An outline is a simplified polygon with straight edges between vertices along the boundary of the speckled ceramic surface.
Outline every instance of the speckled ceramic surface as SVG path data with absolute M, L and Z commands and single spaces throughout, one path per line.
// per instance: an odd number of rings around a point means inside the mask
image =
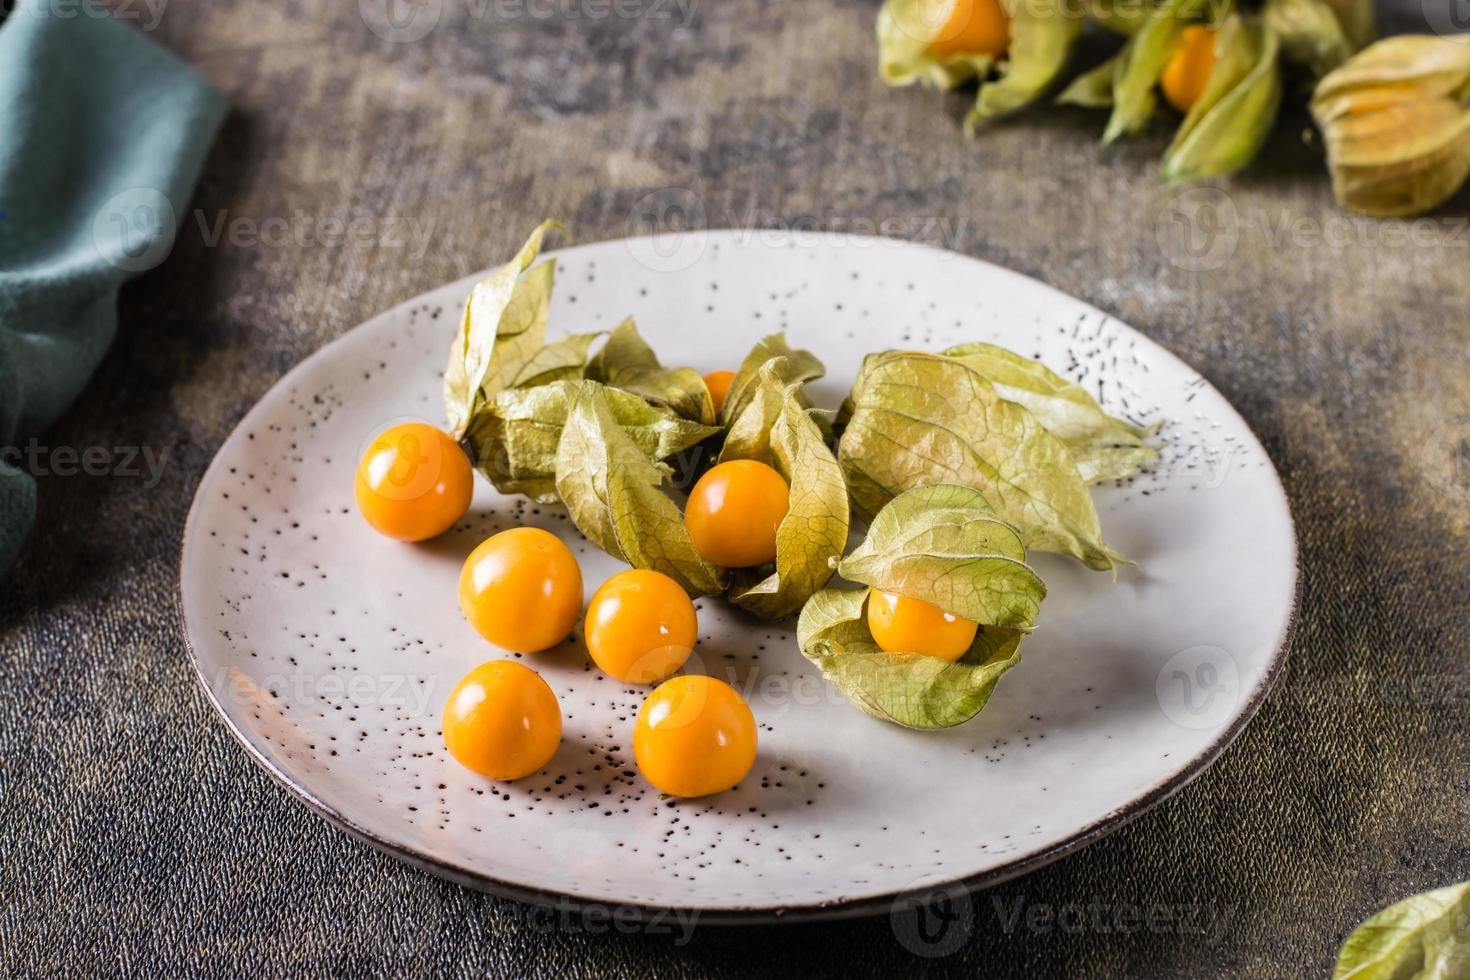
M 462 560 L 484 536 L 518 524 L 537 524 L 569 539 L 582 564 L 588 593 L 621 565 L 583 541 L 561 511 L 498 495 L 481 479 L 469 515 L 438 541 L 404 545 L 371 533 L 354 508 L 351 471 L 364 445 L 384 425 L 412 418 L 441 424 L 440 376 L 469 280 L 443 287 L 355 329 L 293 369 L 241 422 L 203 478 L 187 525 L 181 569 L 182 606 L 199 676 L 227 723 L 253 756 L 294 793 L 354 833 L 442 874 L 520 897 L 702 909 L 713 920 L 884 910 L 893 895 L 961 880 L 978 885 L 1014 875 L 1078 846 L 1167 795 L 1209 764 L 1250 718 L 1283 658 L 1295 607 L 1296 551 L 1289 511 L 1272 465 L 1242 420 L 1196 372 L 1124 325 L 1037 282 L 967 257 L 887 240 L 751 232 L 628 240 L 560 250 L 551 335 L 611 326 L 631 313 L 666 363 L 733 368 L 759 335 L 780 329 L 825 360 L 829 375 L 813 387 L 819 404 L 836 407 L 866 351 L 895 347 L 930 349 L 983 338 L 1035 356 L 1097 392 L 1108 409 L 1138 422 L 1165 421 L 1161 464 L 1127 486 L 1096 490 L 1106 540 L 1140 563 L 1113 578 L 1048 555 L 1034 558 L 1050 589 L 1038 630 L 977 720 L 944 733 L 914 733 L 870 719 L 845 702 L 797 651 L 791 625 L 767 626 L 712 600 L 700 601 L 700 644 L 688 668 L 728 679 L 745 693 L 760 724 L 760 754 L 752 775 L 730 793 L 694 801 L 661 801 L 632 766 L 631 721 L 646 691 L 607 678 L 590 665 L 576 638 L 547 653 L 524 657 L 554 688 L 566 714 L 563 746 L 546 771 L 509 785 L 462 770 L 441 748 L 438 717 L 452 684 L 474 664 L 505 654 L 482 641 L 459 614 L 454 587 Z

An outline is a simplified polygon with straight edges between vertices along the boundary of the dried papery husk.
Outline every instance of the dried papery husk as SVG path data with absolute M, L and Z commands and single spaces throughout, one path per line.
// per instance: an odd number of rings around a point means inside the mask
M 1425 213 L 1452 197 L 1470 176 L 1470 110 L 1463 104 L 1470 89 L 1470 43 L 1440 37 L 1402 36 L 1377 43 L 1322 80 L 1312 104 L 1312 114 L 1323 131 L 1335 196 L 1344 207 L 1372 216 L 1399 217 Z
M 1422 35 L 1404 35 L 1377 42 L 1322 79 L 1313 94 L 1312 113 L 1321 125 L 1350 112 L 1358 114 L 1400 102 L 1429 98 L 1463 99 L 1470 88 L 1470 43 Z
M 1470 176 L 1470 113 L 1446 98 L 1398 103 L 1360 116 L 1346 115 L 1331 125 L 1326 137 L 1334 194 L 1345 207 L 1375 216 L 1409 216 L 1425 213 L 1452 197 Z

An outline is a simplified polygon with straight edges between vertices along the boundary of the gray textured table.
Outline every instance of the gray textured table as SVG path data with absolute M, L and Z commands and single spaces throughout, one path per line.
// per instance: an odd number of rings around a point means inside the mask
M 1467 197 L 1413 227 L 1355 221 L 1335 209 L 1300 116 L 1286 121 L 1254 173 L 1207 193 L 1224 226 L 1180 225 L 1193 204 L 1155 185 L 1152 167 L 1166 134 L 1104 151 L 1095 142 L 1103 120 L 1076 110 L 1045 110 L 969 142 L 956 131 L 964 99 L 883 90 L 873 76 L 872 3 L 630 0 L 639 17 L 597 16 L 599 3 L 442 0 L 440 23 L 419 40 L 391 42 L 370 31 L 356 3 L 176 4 L 164 6 L 118 4 L 226 91 L 234 107 L 170 259 L 123 294 L 121 336 L 91 388 L 46 440 L 53 446 L 145 447 L 167 458 L 160 477 L 42 477 L 39 527 L 0 599 L 0 974 L 78 968 L 148 974 L 160 967 L 227 974 L 425 972 L 567 975 L 890 975 L 1279 977 L 1325 975 L 1341 937 L 1368 912 L 1411 892 L 1470 877 L 1470 695 L 1465 659 L 1470 642 L 1470 463 L 1470 381 Z M 1042 279 L 1135 325 L 1199 368 L 1248 417 L 1281 471 L 1299 524 L 1304 586 L 1301 626 L 1285 673 L 1257 719 L 1215 767 L 1166 804 L 1074 857 L 972 899 L 964 948 L 948 957 L 914 957 L 886 919 L 763 930 L 696 929 L 691 942 L 554 919 L 438 881 L 355 842 L 290 799 L 238 749 L 207 703 L 187 662 L 175 600 L 179 537 L 193 490 L 212 453 L 248 407 L 300 358 L 380 310 L 497 260 L 541 215 L 563 215 L 583 242 L 637 233 L 646 195 L 673 188 L 697 196 L 705 225 L 881 229 L 980 256 Z M 347 242 L 322 232 L 326 218 L 366 221 Z M 1416 1 L 1392 11 L 1391 27 L 1424 29 Z

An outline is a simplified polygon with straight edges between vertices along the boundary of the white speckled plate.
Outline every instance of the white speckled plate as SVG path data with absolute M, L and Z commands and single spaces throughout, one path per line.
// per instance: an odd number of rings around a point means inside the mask
M 366 323 L 299 364 L 243 419 L 203 478 L 187 524 L 181 567 L 181 602 L 196 667 L 211 698 L 245 748 L 295 795 L 353 833 L 441 875 L 520 898 L 699 909 L 710 923 L 886 911 L 894 896 L 953 882 L 991 884 L 1065 854 L 1165 798 L 1208 765 L 1253 715 L 1283 659 L 1293 619 L 1297 576 L 1294 531 L 1278 476 L 1243 420 L 1196 372 L 1128 327 L 1043 285 L 982 261 L 889 240 L 728 232 L 603 243 L 561 250 L 552 335 L 611 326 L 630 313 L 667 363 L 733 368 L 759 335 L 779 329 L 826 360 L 829 376 L 814 389 L 819 403 L 836 407 L 866 351 L 987 339 L 1043 360 L 1099 393 L 1107 408 L 1138 421 L 1167 420 L 1158 472 L 1096 493 L 1107 540 L 1141 564 L 1112 577 L 1048 555 L 1035 560 L 1050 589 L 1038 630 L 979 718 L 946 733 L 917 733 L 875 721 L 848 705 L 798 652 L 790 627 L 760 624 L 711 599 L 700 602 L 700 645 L 688 668 L 726 678 L 746 693 L 761 728 L 756 770 L 734 791 L 690 802 L 661 801 L 633 768 L 629 728 L 643 694 L 594 670 L 576 642 L 526 659 L 555 689 L 565 712 L 565 741 L 545 772 L 507 785 L 462 770 L 441 747 L 438 716 L 452 684 L 475 663 L 507 655 L 483 642 L 457 611 L 456 580 L 464 556 L 489 533 L 527 522 L 567 537 L 583 565 L 588 593 L 621 566 L 583 541 L 560 511 L 498 495 L 481 479 L 469 515 L 440 540 L 409 546 L 372 534 L 354 509 L 351 472 L 362 447 L 387 423 L 415 417 L 441 424 L 440 376 L 469 280 L 449 285 Z

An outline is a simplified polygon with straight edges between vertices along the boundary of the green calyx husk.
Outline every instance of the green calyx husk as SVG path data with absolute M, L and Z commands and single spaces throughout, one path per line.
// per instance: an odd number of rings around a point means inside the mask
M 998 79 L 980 85 L 975 103 L 965 119 L 966 131 L 972 133 L 987 123 L 1011 114 L 1032 104 L 1048 92 L 1061 77 L 1069 64 L 1082 28 L 1082 20 L 1066 0 L 1003 0 L 1010 15 L 1011 43 L 1006 58 L 997 67 Z
M 1163 158 L 1162 177 L 1172 184 L 1236 172 L 1249 164 L 1263 147 L 1278 114 L 1283 91 L 1279 61 L 1281 47 L 1275 26 L 1228 8 L 1210 25 L 1215 34 L 1216 61 L 1205 89 L 1183 120 Z M 1131 25 L 1132 33 L 1117 56 L 1074 79 L 1058 98 L 1058 102 L 1089 107 L 1111 107 L 1111 114 L 1103 138 L 1105 143 L 1140 132 L 1159 111 L 1159 82 L 1186 29 L 1211 9 L 1208 0 L 1165 0 Z M 1311 41 L 1307 27 L 1297 31 L 1303 47 Z M 1283 0 L 1287 4 L 1322 4 L 1326 0 Z M 1335 31 L 1337 22 L 1328 11 L 1327 18 Z
M 1154 115 L 1158 105 L 1158 83 L 1179 42 L 1185 28 L 1207 9 L 1209 0 L 1163 0 L 1142 21 L 1118 55 L 1111 102 L 1112 111 L 1103 135 L 1103 143 L 1111 143 L 1122 136 L 1139 134 Z
M 555 261 L 550 260 L 530 269 L 539 253 L 545 233 L 553 229 L 565 231 L 559 223 L 548 220 L 536 228 L 515 257 L 472 288 L 445 371 L 443 393 L 450 434 L 457 439 L 463 437 L 479 407 L 514 380 L 525 365 L 544 345 L 547 316 L 554 281 Z
M 1074 79 L 1058 98 L 1059 103 L 1112 109 L 1103 142 L 1139 133 L 1159 111 L 1158 84 L 1187 26 L 1212 13 L 1216 60 L 1204 93 L 1186 115 L 1165 154 L 1160 175 L 1174 184 L 1237 172 L 1250 164 L 1261 151 L 1277 119 L 1284 90 L 1282 63 L 1299 64 L 1316 77 L 1341 65 L 1373 32 L 1370 0 L 1266 0 L 1257 14 L 1247 14 L 1229 4 L 1222 11 L 1206 0 L 1165 0 L 1141 17 L 1109 17 L 1109 27 L 1121 22 L 1128 39 L 1118 55 Z
M 1001 0 L 1009 19 L 1009 47 L 1002 56 L 978 53 L 939 54 L 934 48 L 934 38 L 942 30 L 953 7 L 953 0 L 885 0 L 877 19 L 880 76 L 887 84 L 899 86 L 921 82 L 945 91 L 972 80 L 978 80 L 977 98 L 964 123 L 968 132 L 1035 102 L 1056 82 L 1069 63 L 1083 20 L 1065 0 Z
M 1121 68 L 1125 62 L 1122 54 L 1108 59 L 1093 68 L 1078 75 L 1058 94 L 1056 100 L 1058 104 L 1079 106 L 1085 108 L 1109 108 L 1113 106 L 1114 91 Z
M 890 593 L 918 598 L 972 622 L 1028 632 L 1034 627 L 1046 587 L 1025 562 L 1025 550 L 1019 531 L 997 517 L 982 493 L 956 484 L 912 489 L 897 496 L 876 515 L 862 544 L 837 564 L 837 571 L 843 578 Z
M 1320 0 L 1324 5 L 1329 8 L 1340 25 L 1351 52 L 1358 52 L 1375 39 L 1377 31 L 1375 20 L 1373 0 Z
M 776 619 L 794 614 L 830 578 L 847 542 L 850 504 L 840 468 L 802 386 L 805 378 L 821 375 L 823 367 L 809 352 L 792 350 L 780 334 L 765 338 L 748 357 L 730 392 L 737 411 L 730 420 L 719 459 L 754 459 L 774 468 L 790 486 L 789 511 L 777 531 L 777 558 L 771 566 L 748 569 L 723 569 L 698 557 L 683 521 L 681 501 L 660 458 L 688 448 L 717 431 L 682 418 L 665 405 L 651 405 L 632 393 L 592 380 L 556 383 L 535 401 L 552 404 L 541 412 L 547 422 L 527 431 L 525 442 L 535 446 L 537 466 L 553 431 L 558 435 L 553 464 L 555 496 L 565 504 L 576 526 L 597 546 L 634 566 L 666 573 L 694 596 L 728 591 L 731 601 L 762 617 Z
M 1353 930 L 1341 947 L 1331 980 L 1455 980 L 1470 975 L 1470 881 L 1411 896 L 1373 915 Z
M 959 348 L 960 356 L 891 351 L 867 356 L 844 408 L 845 426 L 837 451 L 857 515 L 870 522 L 891 499 L 907 490 L 928 485 L 953 484 L 977 489 L 1003 520 L 1017 528 L 1027 548 L 1070 555 L 1094 569 L 1107 570 L 1126 559 L 1103 542 L 1098 517 L 1078 455 L 1065 439 L 1048 428 L 1047 419 L 1075 441 L 1093 478 L 1121 478 L 1127 466 L 1141 466 L 1154 457 L 1138 440 L 1150 433 L 1087 409 L 1075 399 L 1086 394 L 1049 372 L 1029 371 L 985 345 Z M 1037 412 L 1001 393 L 996 379 L 1017 398 L 1031 401 Z M 1093 421 L 1072 427 L 1073 413 Z M 1106 441 L 1114 438 L 1122 448 L 1113 454 Z
M 1265 0 L 1257 14 L 1247 14 L 1230 3 L 1222 9 L 1207 0 L 1164 0 L 1139 19 L 1104 15 L 1109 26 L 1121 25 L 1129 40 L 1114 58 L 1074 79 L 1057 100 L 1063 103 L 1112 109 L 1103 142 L 1139 133 L 1158 112 L 1158 83 L 1187 26 L 1210 14 L 1217 59 L 1205 91 L 1184 118 L 1164 156 L 1161 176 L 1174 184 L 1237 172 L 1250 164 L 1261 151 L 1275 123 L 1283 96 L 1283 62 L 1298 64 L 1317 77 L 1343 64 L 1373 33 L 1371 0 Z
M 513 388 L 531 388 L 565 380 L 581 380 L 585 375 L 590 349 L 596 340 L 603 336 L 602 331 L 569 335 L 546 345 L 521 364 L 515 376 L 506 387 Z
M 823 378 L 826 368 L 810 351 L 792 349 L 782 333 L 775 333 L 762 338 L 745 357 L 731 382 L 721 414 L 721 421 L 727 426 L 744 412 L 759 386 L 761 370 L 771 362 L 777 371 L 777 377 L 787 386 Z M 796 394 L 806 407 L 811 407 L 803 389 L 797 389 Z
M 1003 0 L 1010 22 L 1010 45 L 1004 56 L 961 55 L 937 56 L 931 42 L 953 8 L 953 0 L 887 0 L 878 18 L 881 76 L 892 85 L 924 80 L 944 89 L 978 77 L 977 98 L 964 123 L 968 132 L 1033 103 L 1064 76 L 1084 21 L 1091 21 L 1126 39 L 1116 55 L 1070 79 L 1054 100 L 1061 104 L 1110 109 L 1103 143 L 1138 134 L 1161 112 L 1159 85 L 1187 27 L 1207 24 L 1215 34 L 1215 61 L 1206 90 L 1188 112 L 1164 157 L 1161 176 L 1174 184 L 1237 172 L 1250 164 L 1261 151 L 1277 119 L 1284 90 L 1284 69 L 1298 65 L 1310 78 L 1320 78 L 1343 64 L 1374 37 L 1373 0 L 1083 0 L 1080 4 L 1057 0 Z M 1437 118 L 1421 123 L 1447 133 L 1448 126 Z
M 952 7 L 952 0 L 885 0 L 878 14 L 876 29 L 879 53 L 879 75 L 890 86 L 905 86 L 919 82 L 943 90 L 948 90 L 975 78 L 988 76 L 995 60 L 989 55 L 977 54 L 938 55 L 932 49 L 933 39 L 943 27 Z
M 551 221 L 539 226 L 516 257 L 473 288 L 445 378 L 444 399 L 451 428 L 470 452 L 476 466 L 501 492 L 522 494 L 543 503 L 564 503 L 577 528 L 598 547 L 634 566 L 666 573 L 694 596 L 730 591 L 732 601 L 759 615 L 777 619 L 795 613 L 828 579 L 847 542 L 850 500 L 830 443 L 830 422 L 812 408 L 803 384 L 824 374 L 823 364 L 808 351 L 792 349 L 781 333 L 763 338 L 741 363 L 719 420 L 705 380 L 690 367 L 665 368 L 629 318 L 612 330 L 594 354 L 601 332 L 577 333 L 546 343 L 546 322 L 554 276 L 554 260 L 533 266 L 545 231 L 558 226 Z M 790 486 L 790 510 L 777 532 L 777 557 L 770 567 L 726 570 L 707 563 L 693 550 L 668 462 L 726 431 L 721 458 L 759 460 L 776 469 Z
M 763 364 L 741 412 L 732 420 L 719 460 L 752 459 L 773 467 L 789 485 L 789 508 L 777 532 L 777 554 L 773 569 L 731 569 L 731 601 L 771 620 L 793 614 L 833 576 L 833 565 L 844 552 L 849 532 L 849 498 L 841 470 L 817 419 L 821 417 L 808 403 L 800 381 L 787 381 L 795 369 L 786 357 L 777 357 Z
M 1157 458 L 1147 439 L 1157 431 L 1108 416 L 1083 389 L 1041 366 L 988 343 L 965 344 L 938 355 L 891 351 L 867 357 L 844 409 L 845 429 L 835 454 L 827 415 L 813 409 L 804 385 L 825 373 L 821 361 L 776 334 L 763 338 L 740 364 L 718 422 L 705 381 L 692 368 L 665 368 L 629 319 L 610 332 L 598 351 L 599 332 L 574 334 L 546 343 L 545 334 L 554 263 L 533 264 L 549 222 L 537 229 L 515 258 L 474 287 L 444 383 L 446 410 L 479 469 L 501 491 L 564 504 L 577 527 L 597 546 L 636 567 L 664 572 L 695 596 L 728 592 L 732 602 L 768 619 L 792 615 L 825 586 L 842 560 L 853 512 L 873 523 L 867 544 L 844 563 L 843 572 L 883 582 L 873 550 L 898 532 L 876 519 L 903 492 L 940 484 L 969 486 L 988 515 L 976 524 L 1015 542 L 1012 562 L 991 562 L 987 574 L 995 588 L 1009 581 L 1003 570 L 1030 581 L 1021 546 L 1067 554 L 1101 570 L 1126 560 L 1103 542 L 1087 484 L 1127 477 Z M 777 532 L 776 558 L 767 567 L 719 569 L 697 555 L 685 525 L 670 460 L 692 463 L 690 452 L 723 434 L 719 460 L 751 459 L 773 467 L 790 487 L 789 509 Z M 995 630 L 1026 631 L 1036 609 L 974 608 L 957 593 L 942 601 Z M 882 574 L 918 565 L 908 557 Z
M 1156 434 L 1161 426 L 1142 427 L 1108 415 L 1084 388 L 1058 375 L 1041 363 L 992 344 L 980 342 L 952 347 L 943 353 L 980 370 L 1002 397 L 1026 408 L 1071 450 L 1084 481 L 1090 484 L 1126 478 L 1157 460 L 1158 450 L 1143 441 Z
M 579 380 L 559 380 L 532 387 L 507 389 L 498 393 L 473 419 L 463 441 L 469 446 L 476 466 L 501 493 L 525 495 L 545 504 L 560 501 L 556 488 L 556 459 L 562 431 L 583 385 Z M 603 394 L 611 417 L 638 449 L 653 461 L 664 460 L 692 448 L 721 430 L 684 419 L 665 407 L 651 404 L 634 394 L 615 388 L 605 388 Z
M 638 332 L 632 318 L 627 318 L 612 331 L 602 349 L 586 363 L 585 378 L 634 393 L 651 404 L 665 406 L 684 418 L 705 425 L 713 425 L 716 421 L 712 398 L 702 376 L 692 368 L 664 368 L 651 348 Z
M 620 425 L 610 405 L 608 389 L 597 381 L 576 382 L 572 402 L 558 441 L 555 468 L 555 490 L 579 530 L 599 548 L 637 568 L 653 569 L 671 577 L 693 596 L 722 592 L 724 585 L 722 572 L 703 560 L 695 551 L 680 510 L 671 494 L 671 469 L 651 458 Z
M 549 220 L 536 229 L 515 258 L 473 287 L 445 376 L 444 399 L 450 430 L 466 446 L 477 468 L 500 492 L 523 494 L 546 504 L 560 500 L 556 485 L 556 460 L 561 434 L 584 379 L 607 383 L 604 398 L 609 415 L 637 448 L 656 462 L 686 451 L 719 432 L 706 385 L 693 369 L 663 369 L 630 320 L 618 325 L 595 356 L 589 354 L 603 332 L 579 333 L 546 343 L 547 314 L 554 281 L 555 259 L 533 266 L 545 232 L 562 226 Z
M 1261 9 L 1264 23 L 1279 38 L 1281 54 L 1289 61 L 1306 67 L 1314 78 L 1319 78 L 1344 63 L 1365 41 L 1372 30 L 1372 0 L 1266 0 Z
M 1001 675 L 1018 663 L 1021 638 L 1034 627 L 1046 586 L 1026 564 L 1020 533 L 996 517 L 983 495 L 967 487 L 945 485 L 917 488 L 896 496 L 873 520 L 864 543 L 837 566 L 842 577 L 872 588 L 924 601 L 981 625 L 969 650 L 954 662 L 914 652 L 883 651 L 874 640 L 865 620 L 869 589 L 826 589 L 815 594 L 804 606 L 798 625 L 798 643 L 803 652 L 848 699 L 872 716 L 916 729 L 943 729 L 968 721 L 984 707 Z
M 1278 59 L 1279 45 L 1274 31 L 1268 26 L 1231 13 L 1217 27 L 1216 49 L 1218 60 L 1202 95 L 1186 116 L 1164 156 L 1162 177 L 1172 184 L 1237 172 L 1252 163 L 1269 135 L 1279 112 L 1283 89 Z

